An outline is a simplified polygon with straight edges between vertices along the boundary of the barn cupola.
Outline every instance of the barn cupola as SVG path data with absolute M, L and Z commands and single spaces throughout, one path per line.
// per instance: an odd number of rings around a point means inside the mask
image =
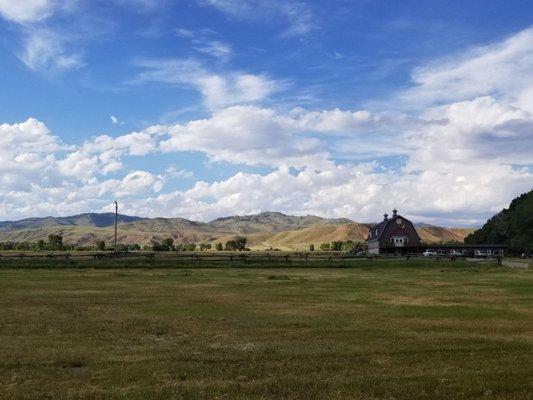
M 388 219 L 388 214 L 386 213 L 382 216 L 384 217 L 384 221 L 387 221 Z
M 393 215 L 392 216 L 393 218 L 397 216 L 397 211 L 398 213 L 397 209 L 393 209 Z

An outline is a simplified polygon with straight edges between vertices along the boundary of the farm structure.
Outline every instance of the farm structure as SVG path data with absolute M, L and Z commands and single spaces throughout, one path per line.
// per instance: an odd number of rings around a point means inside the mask
M 402 216 L 394 209 L 391 219 L 385 212 L 383 221 L 371 227 L 365 244 L 366 249 L 369 254 L 394 253 L 402 253 L 411 252 L 420 247 L 421 243 L 421 239 L 416 230 L 412 222 Z
M 365 245 L 365 249 L 367 253 L 372 255 L 383 254 L 414 254 L 421 253 L 427 250 L 435 255 L 442 256 L 487 257 L 502 257 L 507 246 L 498 244 L 483 244 L 469 245 L 461 243 L 447 244 L 428 244 L 422 243 L 413 223 L 404 217 L 398 214 L 395 208 L 391 219 L 386 213 L 382 222 L 371 227 Z

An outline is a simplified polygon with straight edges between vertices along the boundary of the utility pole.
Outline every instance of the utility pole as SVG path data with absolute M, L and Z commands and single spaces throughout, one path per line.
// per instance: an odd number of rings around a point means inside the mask
M 115 205 L 115 216 L 114 235 L 114 253 L 117 253 L 117 233 L 118 215 L 118 202 L 116 201 L 114 201 Z

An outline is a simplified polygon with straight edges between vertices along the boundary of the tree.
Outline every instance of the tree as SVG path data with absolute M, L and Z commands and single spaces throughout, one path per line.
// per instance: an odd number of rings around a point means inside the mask
M 221 251 L 223 250 L 223 246 L 221 242 L 220 242 L 216 244 L 216 249 L 217 251 Z
M 45 250 L 46 248 L 46 242 L 42 239 L 41 239 L 37 241 L 36 245 L 36 249 L 39 250 Z
M 330 243 L 322 243 L 320 246 L 320 250 L 323 251 L 330 251 Z
M 106 250 L 105 249 L 105 242 L 106 241 L 100 240 L 96 242 L 96 246 L 97 250 L 102 251 Z
M 201 245 L 200 243 L 199 249 L 200 247 L 200 251 L 204 251 L 209 250 L 211 249 L 211 245 L 210 243 L 204 244 L 206 243 L 202 243 Z
M 161 244 L 156 241 L 152 241 L 151 243 L 151 247 L 153 251 L 162 251 L 162 247 Z
M 332 243 L 331 241 L 330 250 L 333 251 L 340 251 L 342 248 L 343 242 L 341 241 L 333 241 Z
M 167 238 L 162 241 L 161 246 L 163 251 L 169 251 L 174 249 L 174 242 L 173 238 Z
M 349 240 L 342 243 L 342 247 L 341 250 L 347 252 L 352 252 L 355 248 L 355 243 L 351 240 Z
M 241 251 L 246 250 L 246 245 L 247 241 L 246 237 L 236 237 L 235 240 L 230 240 L 226 242 L 225 249 L 227 251 Z
M 64 246 L 63 245 L 63 237 L 60 235 L 56 235 L 52 234 L 48 236 L 48 241 L 49 249 L 53 251 L 58 250 L 63 250 Z
M 236 250 L 241 251 L 245 250 L 247 241 L 246 237 L 237 237 L 235 241 L 236 245 Z
M 509 246 L 509 251 L 516 254 L 533 252 L 533 190 L 514 199 L 510 204 L 509 208 L 503 210 L 489 219 L 481 229 L 477 230 L 465 238 L 464 242 L 467 244 L 499 244 Z
M 314 244 L 310 244 L 309 247 L 309 251 L 315 251 L 315 247 Z

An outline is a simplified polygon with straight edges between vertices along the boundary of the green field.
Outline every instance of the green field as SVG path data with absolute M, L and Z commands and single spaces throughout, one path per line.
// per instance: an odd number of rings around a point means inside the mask
M 353 268 L 235 268 L 101 269 L 0 269 L 0 399 L 403 399 L 533 399 L 533 271 L 427 261 L 425 265 L 398 261 L 396 265 L 362 263 Z

